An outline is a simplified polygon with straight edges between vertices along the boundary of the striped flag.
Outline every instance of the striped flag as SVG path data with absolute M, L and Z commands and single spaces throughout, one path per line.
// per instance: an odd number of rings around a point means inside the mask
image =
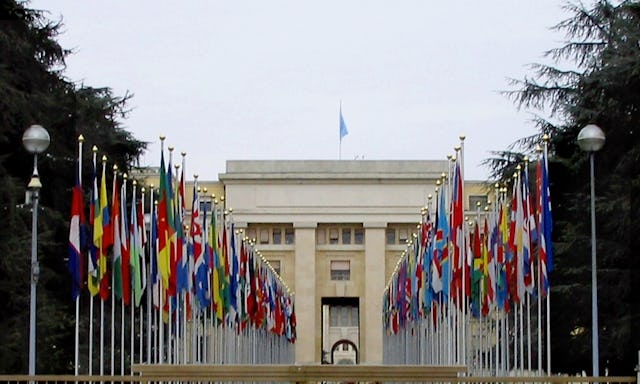
M 122 299 L 123 288 L 122 287 L 122 248 L 120 232 L 121 228 L 120 217 L 120 207 L 119 188 L 117 184 L 117 179 L 116 174 L 114 171 L 112 195 L 112 221 L 113 237 L 114 241 L 113 246 L 113 259 L 112 257 L 113 265 L 113 288 L 116 299 Z
M 76 173 L 76 183 L 72 190 L 71 216 L 69 234 L 69 251 L 68 268 L 71 274 L 72 280 L 72 297 L 74 301 L 78 298 L 81 292 L 83 283 L 82 270 L 82 251 L 83 247 L 82 240 L 84 233 L 85 220 L 83 207 L 82 188 L 80 184 L 80 179 Z

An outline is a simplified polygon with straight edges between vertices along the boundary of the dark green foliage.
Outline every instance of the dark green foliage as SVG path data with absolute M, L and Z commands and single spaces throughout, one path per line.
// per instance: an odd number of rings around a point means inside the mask
M 70 54 L 55 41 L 61 24 L 47 20 L 41 12 L 28 9 L 23 1 L 0 0 L 0 208 L 2 212 L 0 223 L 0 293 L 3 305 L 0 315 L 0 373 L 26 373 L 28 351 L 30 255 L 31 243 L 31 207 L 23 205 L 26 186 L 32 171 L 33 159 L 22 147 L 21 138 L 25 129 L 32 124 L 40 124 L 47 128 L 51 137 L 51 144 L 45 155 L 39 157 L 38 167 L 42 183 L 38 229 L 38 251 L 41 273 L 37 289 L 37 373 L 73 373 L 73 351 L 74 313 L 66 262 L 68 250 L 68 223 L 70 212 L 70 191 L 75 179 L 74 164 L 77 157 L 77 137 L 82 133 L 85 138 L 83 185 L 90 185 L 91 146 L 98 145 L 100 156 L 108 153 L 110 164 L 116 163 L 125 171 L 146 146 L 120 126 L 120 120 L 127 116 L 126 103 L 130 96 L 115 97 L 109 88 L 95 88 L 74 84 L 63 77 L 65 55 Z
M 554 221 L 554 241 L 556 269 L 552 276 L 552 345 L 553 370 L 566 372 L 591 371 L 591 300 L 589 163 L 587 154 L 580 151 L 576 140 L 579 130 L 590 122 L 599 125 L 606 134 L 606 145 L 595 155 L 596 193 L 600 359 L 601 375 L 607 367 L 612 374 L 632 374 L 640 347 L 640 336 L 638 325 L 640 318 L 640 259 L 637 254 L 640 244 L 640 142 L 638 134 L 640 123 L 640 5 L 637 1 L 610 2 L 602 0 L 587 8 L 580 4 L 566 4 L 565 9 L 572 16 L 555 27 L 569 39 L 562 47 L 546 52 L 555 65 L 533 65 L 534 77 L 511 81 L 516 89 L 505 93 L 521 107 L 550 113 L 549 120 L 538 117 L 534 120 L 541 135 L 520 140 L 514 147 L 530 154 L 544 133 L 550 135 L 550 173 Z M 497 178 L 508 178 L 518 157 L 511 154 L 497 153 L 498 159 L 489 160 Z M 572 70 L 562 70 L 559 65 L 567 65 Z

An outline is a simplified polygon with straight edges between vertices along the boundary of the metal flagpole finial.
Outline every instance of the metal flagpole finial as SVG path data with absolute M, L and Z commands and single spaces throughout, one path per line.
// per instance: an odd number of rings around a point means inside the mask
M 105 163 L 107 162 L 107 157 L 108 156 L 104 155 L 102 157 L 102 162 Z
M 173 146 L 169 146 L 168 148 L 169 152 L 171 152 L 176 148 Z
M 92 148 L 92 152 L 95 153 L 97 153 L 98 149 L 98 148 L 95 144 Z
M 466 137 L 465 135 L 460 135 L 459 137 L 460 141 L 464 141 Z
M 548 143 L 550 140 L 550 136 L 548 134 L 544 134 L 542 137 L 542 139 L 543 141 Z
M 84 142 L 84 136 L 81 134 L 80 134 L 77 139 L 78 142 Z
M 162 142 L 163 141 L 166 139 L 166 136 L 164 135 L 160 135 L 159 138 Z
M 454 149 L 457 153 L 458 152 L 461 150 L 461 146 L 459 145 L 458 145 L 454 147 Z
M 118 168 L 117 164 L 115 164 L 114 163 L 113 168 L 114 173 L 117 172 Z

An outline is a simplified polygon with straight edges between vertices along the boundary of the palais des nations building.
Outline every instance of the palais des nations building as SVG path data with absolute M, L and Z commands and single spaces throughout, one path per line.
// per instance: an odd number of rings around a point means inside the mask
M 436 181 L 448 172 L 450 161 L 300 160 L 234 161 L 226 162 L 226 172 L 219 175 L 219 181 L 198 181 L 199 187 L 206 188 L 209 195 L 225 196 L 226 207 L 231 208 L 235 227 L 257 242 L 255 246 L 281 276 L 295 296 L 298 336 L 295 347 L 296 363 L 324 363 L 345 364 L 382 362 L 382 293 L 406 245 L 421 219 L 421 208 L 430 205 L 435 210 L 435 198 L 429 203 L 428 195 L 435 196 Z M 465 208 L 474 212 L 476 205 L 487 205 L 488 191 L 482 182 L 465 181 Z M 191 179 L 186 186 L 186 205 L 190 212 L 193 183 Z M 154 180 L 147 168 L 139 176 Z

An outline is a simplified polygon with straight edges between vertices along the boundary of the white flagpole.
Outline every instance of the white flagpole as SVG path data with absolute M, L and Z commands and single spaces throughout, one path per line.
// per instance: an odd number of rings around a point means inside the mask
M 143 363 L 144 349 L 144 310 L 142 305 L 140 305 L 139 310 L 139 363 Z M 147 283 L 146 274 L 146 258 L 145 254 L 146 250 L 146 242 L 142 241 L 142 245 L 140 257 L 140 271 L 142 283 L 142 289 L 146 294 L 146 281 Z M 137 224 L 141 226 L 140 237 L 142 239 L 146 239 L 146 229 L 144 223 L 145 194 L 145 188 L 141 187 L 141 203 L 142 223 Z
M 74 375 L 78 377 L 79 371 L 79 324 L 80 308 L 79 295 L 76 299 L 75 308 L 75 324 L 74 347 Z
M 159 363 L 161 364 L 165 363 L 164 344 L 164 320 L 163 316 L 164 306 L 164 300 L 165 292 L 162 279 L 160 279 L 159 283 L 159 308 L 158 312 L 159 334 L 159 344 L 158 348 L 159 358 Z
M 80 307 L 80 298 L 82 291 L 80 287 L 77 298 L 76 296 L 75 309 L 75 322 L 74 345 L 74 375 L 78 377 L 79 371 L 79 329 Z M 82 184 L 82 148 L 84 139 L 83 135 L 79 135 L 78 140 L 78 171 L 77 169 L 78 182 L 81 187 Z M 82 252 L 80 252 L 80 258 L 82 258 Z
M 547 291 L 546 302 L 546 343 L 547 365 L 547 375 L 550 376 L 551 374 L 551 348 L 550 315 L 550 297 L 551 291 L 550 287 Z M 547 178 L 548 176 L 548 144 L 550 139 L 548 135 L 544 134 L 543 137 L 543 153 L 544 163 L 542 165 L 547 172 Z M 552 247 L 552 238 L 546 239 L 545 237 L 545 241 Z M 549 202 L 543 202 L 543 204 L 547 204 Z
M 125 337 L 126 318 L 125 313 L 125 293 L 123 289 L 121 304 L 121 309 L 120 322 L 121 326 L 120 335 L 120 345 L 121 349 L 120 354 L 120 374 L 124 376 L 126 350 Z M 126 172 L 123 176 L 123 183 L 121 187 L 121 199 L 120 204 L 121 228 L 120 235 L 124 237 L 124 243 L 121 242 L 121 247 L 123 243 L 127 249 L 129 248 L 127 236 L 126 235 L 128 226 L 125 219 L 126 217 L 126 192 L 127 176 Z M 122 266 L 128 268 L 128 265 L 124 266 L 124 261 Z M 125 283 L 123 279 L 123 284 Z
M 149 262 L 148 266 L 145 266 L 145 273 L 147 273 L 149 286 L 146 290 L 147 320 L 147 328 L 146 332 L 147 338 L 147 349 L 146 354 L 147 358 L 146 360 L 147 364 L 152 364 L 152 334 L 153 326 L 152 313 L 153 299 L 152 301 L 153 291 L 153 283 L 151 273 L 151 267 L 154 243 L 150 240 L 154 240 L 150 237 L 147 242 L 147 246 L 145 248 L 148 252 L 148 258 Z M 153 184 L 150 184 L 149 199 L 150 218 L 153 217 L 154 203 L 154 188 Z M 151 221 L 151 227 L 153 224 Z
M 527 317 L 527 370 L 531 371 L 532 359 L 531 336 L 531 302 L 530 295 L 528 294 L 526 295 Z
M 99 365 L 100 363 L 99 371 L 101 376 L 104 375 L 104 299 L 100 298 L 100 352 Z M 101 175 L 105 176 L 105 170 L 107 158 L 103 155 L 102 160 L 103 171 Z M 99 290 L 102 290 L 102 277 L 99 272 L 100 279 L 99 284 Z M 99 249 L 100 255 L 101 258 L 107 256 L 102 254 L 102 249 Z M 102 243 L 105 239 L 100 239 L 100 248 L 102 248 Z M 100 206 L 95 209 L 103 209 Z M 101 296 L 101 293 L 98 294 Z
M 467 366 L 467 347 L 468 341 L 467 332 L 469 325 L 469 320 L 467 317 L 467 307 L 466 286 L 466 280 L 467 254 L 466 237 L 464 233 L 467 227 L 463 222 L 462 229 L 462 233 L 463 243 L 460 250 L 462 259 L 461 267 L 462 269 L 462 290 L 461 294 L 462 308 L 462 364 Z M 464 142 L 465 138 L 464 134 L 459 136 L 460 141 L 459 150 L 456 146 L 456 155 L 460 160 L 460 179 L 462 180 L 461 187 L 461 195 L 464 196 Z
M 100 342 L 99 363 L 99 372 L 101 376 L 104 375 L 104 301 L 101 297 L 100 302 L 100 339 L 99 344 Z
M 134 309 L 135 305 L 135 298 L 134 294 L 135 288 L 133 282 L 131 285 L 130 320 L 130 364 L 133 364 L 135 360 L 135 345 L 134 341 L 135 337 L 135 313 Z M 137 182 L 133 180 L 133 185 L 131 201 L 131 207 L 130 227 L 134 221 L 134 217 L 137 213 L 135 208 L 136 202 L 136 192 Z M 133 250 L 136 246 L 135 237 L 135 227 L 132 232 L 130 229 L 129 247 L 130 257 L 130 264 L 131 262 L 131 258 L 135 257 Z M 131 275 L 132 283 L 135 276 Z
M 130 315 L 130 358 L 129 360 L 131 365 L 134 361 L 135 351 L 134 334 L 135 336 L 135 320 L 134 305 L 135 301 L 134 294 L 134 288 L 132 285 L 131 290 Z M 135 195 L 135 189 L 134 191 L 134 197 Z
M 110 374 L 115 376 L 115 307 L 116 303 L 115 296 L 115 265 L 112 263 L 116 260 L 112 257 L 111 292 L 111 318 L 110 329 L 111 333 L 110 364 Z M 117 165 L 114 164 L 113 169 L 113 176 L 112 199 L 113 199 L 117 192 L 116 190 L 117 170 Z M 117 226 L 119 223 L 112 222 L 114 226 Z M 116 215 L 112 212 L 111 213 L 113 218 Z M 111 229 L 115 234 L 115 227 Z M 115 247 L 115 240 L 114 245 Z
M 94 297 L 90 295 L 90 313 L 89 318 L 90 316 L 89 331 L 89 349 L 88 374 L 91 375 L 93 374 L 93 328 L 94 306 Z M 88 278 L 92 278 L 89 275 Z

